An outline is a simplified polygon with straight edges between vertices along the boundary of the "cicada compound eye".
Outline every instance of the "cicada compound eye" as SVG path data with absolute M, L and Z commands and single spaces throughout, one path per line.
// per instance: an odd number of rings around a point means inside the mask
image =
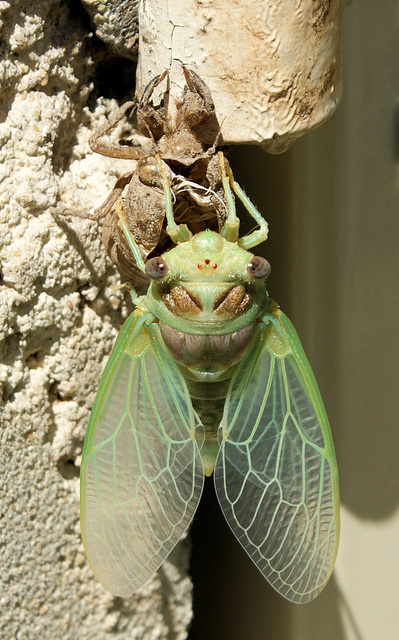
M 168 269 L 166 264 L 162 258 L 158 257 L 150 258 L 145 265 L 145 272 L 148 277 L 152 279 L 159 279 L 163 277 L 167 273 Z
M 269 262 L 265 258 L 258 256 L 254 256 L 251 261 L 247 266 L 247 270 L 249 274 L 255 278 L 260 279 L 266 279 L 269 275 L 271 271 L 271 267 Z

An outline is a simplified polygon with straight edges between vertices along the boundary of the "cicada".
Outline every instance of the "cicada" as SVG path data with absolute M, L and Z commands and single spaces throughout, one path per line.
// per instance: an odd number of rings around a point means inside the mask
M 213 474 L 216 493 L 224 515 L 233 533 L 270 584 L 287 599 L 304 604 L 317 596 L 328 581 L 336 557 L 339 533 L 339 496 L 336 460 L 329 424 L 314 375 L 292 324 L 267 293 L 265 282 L 271 268 L 267 261 L 249 250 L 267 238 L 267 224 L 225 166 L 223 153 L 219 153 L 228 213 L 220 234 L 208 229 L 192 236 L 187 227 L 174 223 L 170 190 L 166 175 L 163 179 L 169 233 L 177 245 L 159 257 L 150 258 L 145 264 L 120 210 L 120 224 L 136 261 L 151 281 L 147 294 L 135 299 L 136 309 L 125 322 L 103 374 L 91 415 L 82 457 L 81 478 L 81 518 L 83 538 L 88 559 L 99 582 L 114 595 L 128 596 L 147 583 L 187 530 L 201 498 L 205 476 Z M 251 233 L 239 238 L 239 223 L 232 194 L 237 196 L 259 227 Z

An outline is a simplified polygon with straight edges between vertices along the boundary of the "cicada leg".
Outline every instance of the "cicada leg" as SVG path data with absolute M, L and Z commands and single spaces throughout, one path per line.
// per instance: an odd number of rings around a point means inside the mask
M 127 242 L 131 250 L 136 263 L 138 268 L 145 274 L 145 264 L 141 253 L 138 245 L 131 232 L 122 212 L 122 202 L 120 198 L 115 204 L 115 209 L 118 216 L 120 226 Z
M 235 203 L 231 189 L 230 178 L 226 171 L 225 160 L 223 152 L 218 152 L 219 159 L 222 178 L 222 182 L 226 200 L 228 211 L 228 216 L 220 232 L 221 234 L 227 241 L 234 242 L 238 241 L 239 237 L 239 230 L 240 222 L 238 216 L 237 218 Z
M 126 146 L 119 144 L 104 142 L 101 139 L 104 135 L 109 133 L 122 119 L 128 110 L 136 108 L 136 103 L 133 101 L 129 101 L 122 105 L 115 115 L 103 125 L 97 128 L 89 138 L 89 145 L 92 151 L 108 157 L 127 159 L 134 159 L 136 160 L 143 155 L 142 151 L 137 147 Z
M 159 170 L 165 198 L 165 204 L 167 224 L 166 231 L 173 242 L 177 244 L 190 240 L 192 238 L 192 234 L 186 225 L 184 224 L 177 225 L 174 219 L 173 212 L 172 195 L 170 185 L 163 168 L 160 156 L 157 153 L 155 156 Z
M 268 225 L 266 221 L 253 204 L 240 186 L 234 179 L 231 169 L 226 167 L 223 152 L 218 152 L 222 176 L 222 181 L 227 203 L 229 213 L 226 221 L 221 231 L 221 235 L 227 240 L 233 242 L 238 242 L 239 246 L 246 250 L 260 244 L 268 238 Z M 239 226 L 240 222 L 237 216 L 232 191 L 233 190 L 248 212 L 260 227 L 245 237 L 239 238 Z
M 268 223 L 259 212 L 240 186 L 234 179 L 232 173 L 230 177 L 232 183 L 232 187 L 235 193 L 250 215 L 252 216 L 259 226 L 259 228 L 248 235 L 239 239 L 238 243 L 240 247 L 246 250 L 258 245 L 267 240 L 268 234 Z
M 165 70 L 162 74 L 155 76 L 148 84 L 145 88 L 140 99 L 140 108 L 144 109 L 148 107 L 150 103 L 150 100 L 155 88 L 161 83 L 168 74 L 168 70 Z

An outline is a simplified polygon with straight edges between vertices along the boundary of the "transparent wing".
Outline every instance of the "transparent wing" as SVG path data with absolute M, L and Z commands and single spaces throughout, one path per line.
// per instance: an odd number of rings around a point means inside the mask
M 155 324 L 148 329 L 132 315 L 122 329 L 103 375 L 90 419 L 82 458 L 81 477 L 81 523 L 83 540 L 89 561 L 96 576 L 105 588 L 115 595 L 128 596 L 148 581 L 182 536 L 192 519 L 202 492 L 204 472 L 195 438 L 195 416 L 184 380 L 172 361 L 157 342 Z
M 277 309 L 270 314 L 271 325 L 267 328 L 261 324 L 253 347 L 232 380 L 225 404 L 224 416 L 221 425 L 221 447 L 215 468 L 215 484 L 219 502 L 231 529 L 252 559 L 274 588 L 291 601 L 301 603 L 314 599 L 324 587 L 332 571 L 337 551 L 339 532 L 339 496 L 336 460 L 328 421 L 316 382 L 294 328 L 286 316 Z

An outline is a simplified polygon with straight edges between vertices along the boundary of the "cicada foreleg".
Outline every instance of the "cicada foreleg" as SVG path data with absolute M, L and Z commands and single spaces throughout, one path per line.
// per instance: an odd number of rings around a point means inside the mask
M 240 186 L 234 179 L 233 174 L 230 168 L 226 166 L 223 152 L 218 152 L 221 170 L 223 186 L 228 208 L 228 217 L 221 231 L 221 235 L 228 241 L 237 242 L 239 246 L 246 250 L 260 244 L 268 238 L 268 225 L 266 221 L 256 208 Z M 259 226 L 259 228 L 246 236 L 239 238 L 239 226 L 240 222 L 237 216 L 232 190 L 235 193 L 246 209 Z
M 132 110 L 136 108 L 136 102 L 132 101 L 128 101 L 120 107 L 115 115 L 103 125 L 97 128 L 89 138 L 89 145 L 92 151 L 108 157 L 123 159 L 132 159 L 137 160 L 144 154 L 140 148 L 120 144 L 116 144 L 102 141 L 101 138 L 115 128 L 125 115 L 128 110 Z
M 258 211 L 254 205 L 237 182 L 236 182 L 231 173 L 231 181 L 233 190 L 248 212 L 252 216 L 259 226 L 259 229 L 257 229 L 248 235 L 241 238 L 237 241 L 240 247 L 246 250 L 258 245 L 267 240 L 268 234 L 268 223 Z
M 239 230 L 240 222 L 238 217 L 237 217 L 235 204 L 230 182 L 231 182 L 230 177 L 226 171 L 225 158 L 223 152 L 218 153 L 222 178 L 222 183 L 225 195 L 228 211 L 227 218 L 220 232 L 224 239 L 231 242 L 236 242 L 239 238 Z
M 165 211 L 167 223 L 166 231 L 173 242 L 177 244 L 190 240 L 192 238 L 192 234 L 188 228 L 187 225 L 183 224 L 178 225 L 174 220 L 173 209 L 172 196 L 170 184 L 165 174 L 160 156 L 157 153 L 155 156 L 158 166 L 165 198 Z
M 142 254 L 139 247 L 130 230 L 128 224 L 123 215 L 122 208 L 122 201 L 120 198 L 115 204 L 115 210 L 118 216 L 119 221 L 119 225 L 131 250 L 136 263 L 138 268 L 145 274 L 145 265 Z

